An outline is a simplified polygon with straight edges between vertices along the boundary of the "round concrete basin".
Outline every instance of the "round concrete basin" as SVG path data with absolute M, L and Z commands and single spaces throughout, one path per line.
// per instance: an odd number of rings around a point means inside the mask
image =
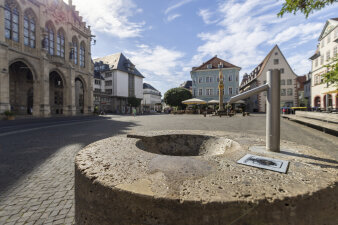
M 257 225 L 267 224 L 282 225 L 316 225 L 321 224 L 334 225 L 338 224 L 338 193 L 337 189 L 338 175 L 338 162 L 309 147 L 282 141 L 282 153 L 252 152 L 248 148 L 255 145 L 265 145 L 264 141 L 261 137 L 221 132 L 189 131 L 158 131 L 112 137 L 92 144 L 84 148 L 76 157 L 75 173 L 76 225 L 109 225 L 188 225 L 244 224 Z M 237 161 L 247 153 L 290 161 L 288 172 L 284 174 L 237 164 Z

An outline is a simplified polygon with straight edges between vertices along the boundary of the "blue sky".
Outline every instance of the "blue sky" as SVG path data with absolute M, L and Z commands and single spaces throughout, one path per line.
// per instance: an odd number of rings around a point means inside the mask
M 124 53 L 136 66 L 145 77 L 144 81 L 151 84 L 163 93 L 169 89 L 177 86 L 190 78 L 191 67 L 199 65 L 216 55 L 225 60 L 242 68 L 240 75 L 249 72 L 262 61 L 274 45 L 278 44 L 291 66 L 298 75 L 302 75 L 310 71 L 310 62 L 308 58 L 314 53 L 320 33 L 328 18 L 338 17 L 338 3 L 332 5 L 310 15 L 307 20 L 303 14 L 289 14 L 280 19 L 276 16 L 284 1 L 275 0 L 146 0 L 72 0 L 83 19 L 92 27 L 93 34 L 96 35 L 97 44 L 92 47 L 92 57 L 100 57 L 119 52 Z

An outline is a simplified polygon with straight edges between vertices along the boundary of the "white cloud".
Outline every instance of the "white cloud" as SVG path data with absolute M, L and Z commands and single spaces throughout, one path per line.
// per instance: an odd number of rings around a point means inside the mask
M 311 69 L 311 64 L 309 61 L 309 57 L 315 52 L 312 50 L 307 52 L 293 55 L 293 56 L 287 58 L 288 61 L 291 67 L 294 71 L 296 74 L 300 76 L 308 73 Z
M 176 87 L 185 80 L 186 73 L 182 71 L 183 64 L 181 59 L 186 55 L 182 52 L 166 48 L 162 46 L 157 46 L 153 47 L 146 45 L 142 44 L 142 45 L 137 46 L 136 50 L 130 51 L 126 51 L 125 53 L 136 66 L 136 67 L 146 78 L 144 82 L 147 82 L 154 85 L 154 87 L 161 91 L 162 93 L 172 87 Z
M 194 0 L 182 0 L 177 3 L 169 7 L 165 10 L 165 14 L 168 14 L 169 12 L 182 6 L 193 1 Z
M 170 15 L 167 17 L 167 21 L 171 22 L 172 21 L 181 16 L 180 14 L 172 14 L 174 15 Z
M 315 40 L 320 32 L 324 24 L 307 20 L 303 15 L 286 15 L 282 18 L 277 17 L 278 10 L 280 9 L 283 1 L 278 1 L 272 0 L 268 1 L 254 0 L 245 0 L 241 1 L 235 0 L 223 0 L 218 6 L 216 11 L 212 12 L 214 17 L 218 16 L 218 22 L 212 31 L 203 32 L 196 35 L 204 42 L 197 49 L 197 53 L 191 60 L 197 65 L 210 58 L 216 55 L 225 60 L 238 66 L 243 67 L 241 73 L 250 72 L 256 65 L 262 61 L 275 44 L 281 44 L 286 43 L 294 48 L 311 40 Z M 293 60 L 290 64 L 293 68 L 293 62 L 298 73 L 304 73 L 309 70 L 307 56 L 304 56 L 305 53 L 298 49 L 297 54 L 289 59 Z M 207 9 L 201 9 L 198 14 L 203 18 L 205 23 L 210 22 L 211 11 Z
M 102 0 L 73 0 L 73 4 L 76 5 L 76 10 L 80 11 L 80 15 L 84 17 L 84 19 L 88 24 L 92 26 L 93 30 L 97 32 L 103 32 L 121 38 L 127 38 L 140 36 L 144 28 L 145 22 L 132 22 L 130 19 L 137 13 L 142 13 L 142 9 L 137 7 L 133 0 L 116 0 L 112 1 Z
M 199 16 L 201 16 L 205 24 L 212 24 L 217 22 L 218 21 L 217 19 L 211 20 L 211 18 L 213 15 L 213 13 L 208 9 L 200 9 L 200 11 L 198 13 Z

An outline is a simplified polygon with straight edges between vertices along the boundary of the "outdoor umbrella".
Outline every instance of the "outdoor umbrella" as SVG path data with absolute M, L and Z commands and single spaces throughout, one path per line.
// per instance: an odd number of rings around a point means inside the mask
M 203 100 L 195 98 L 191 98 L 193 99 L 189 99 L 181 102 L 184 104 L 191 105 L 199 105 L 206 104 L 207 102 Z
M 209 103 L 207 104 L 218 104 L 219 102 L 219 100 L 212 100 L 207 102 Z

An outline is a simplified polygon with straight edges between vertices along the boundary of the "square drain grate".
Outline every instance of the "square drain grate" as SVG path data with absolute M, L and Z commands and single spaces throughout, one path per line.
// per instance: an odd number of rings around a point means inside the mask
M 266 157 L 259 156 L 248 154 L 237 161 L 237 163 L 249 166 L 265 169 L 282 173 L 286 173 L 287 171 L 289 162 L 284 160 L 268 158 Z

